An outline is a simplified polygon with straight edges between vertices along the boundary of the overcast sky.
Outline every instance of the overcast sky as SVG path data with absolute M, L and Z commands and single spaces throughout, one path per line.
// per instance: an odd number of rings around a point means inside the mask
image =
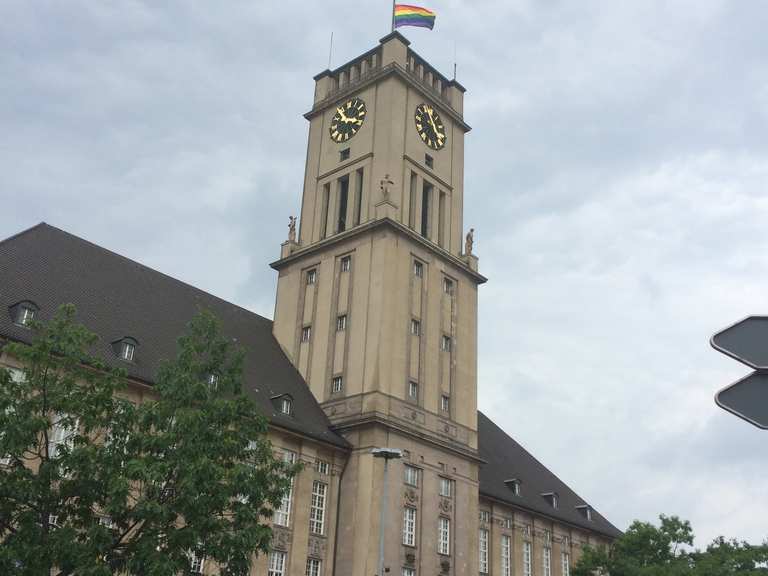
M 465 118 L 473 128 L 466 140 L 465 226 L 475 226 L 480 269 L 491 280 L 480 289 L 479 406 L 616 525 L 624 529 L 633 518 L 652 520 L 661 512 L 691 519 L 701 546 L 718 534 L 758 541 L 768 537 L 768 434 L 715 407 L 713 393 L 749 371 L 708 347 L 711 333 L 750 313 L 768 313 L 768 47 L 768 5 L 762 0 L 579 0 L 423 0 L 438 13 L 435 30 L 403 29 L 414 49 L 449 76 L 456 46 L 459 81 L 467 87 Z M 43 220 L 271 318 L 277 277 L 267 264 L 278 257 L 289 215 L 299 211 L 308 125 L 301 115 L 312 106 L 313 75 L 327 67 L 329 35 L 334 31 L 334 67 L 374 46 L 389 28 L 390 1 L 113 2 L 8 0 L 0 1 L 0 238 Z

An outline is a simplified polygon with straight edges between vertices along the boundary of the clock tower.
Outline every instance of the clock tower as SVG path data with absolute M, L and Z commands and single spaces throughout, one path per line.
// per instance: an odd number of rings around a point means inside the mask
M 377 572 L 380 535 L 384 535 L 384 564 L 391 574 L 476 575 L 478 542 L 477 343 L 477 286 L 485 281 L 472 250 L 472 231 L 465 236 L 462 219 L 464 138 L 469 129 L 463 118 L 464 87 L 440 74 L 412 50 L 407 39 L 395 31 L 381 40 L 378 46 L 337 69 L 316 75 L 313 108 L 304 115 L 309 122 L 308 148 L 298 236 L 292 222 L 290 239 L 281 246 L 281 258 L 272 265 L 279 273 L 273 332 L 337 429 L 353 447 L 341 477 L 334 574 L 341 576 L 373 575 Z M 380 510 L 385 488 L 384 460 L 373 457 L 372 448 L 402 449 L 403 458 L 389 463 L 385 514 Z

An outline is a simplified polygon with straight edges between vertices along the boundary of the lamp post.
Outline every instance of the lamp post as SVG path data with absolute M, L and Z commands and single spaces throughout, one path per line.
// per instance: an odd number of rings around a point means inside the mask
M 374 448 L 371 452 L 375 458 L 384 458 L 383 490 L 380 513 L 379 540 L 379 549 L 378 576 L 384 576 L 384 552 L 386 517 L 388 502 L 388 464 L 389 460 L 402 458 L 402 451 L 398 449 L 388 448 Z

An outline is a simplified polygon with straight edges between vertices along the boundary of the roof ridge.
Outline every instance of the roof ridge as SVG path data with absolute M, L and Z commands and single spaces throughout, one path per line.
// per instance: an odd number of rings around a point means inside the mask
M 67 231 L 42 221 L 34 226 L 13 235 L 5 239 L 0 240 L 0 246 L 8 242 L 39 228 L 46 228 L 88 245 L 102 252 L 121 259 L 167 279 L 200 294 L 207 296 L 227 305 L 235 307 L 268 323 L 272 323 L 272 320 L 254 312 L 237 304 L 224 299 L 211 293 L 196 287 L 184 281 L 157 270 L 138 261 L 128 257 Z
M 6 238 L 0 240 L 0 245 L 2 245 L 24 235 L 29 233 L 38 228 L 46 227 L 55 228 L 43 221 L 42 221 L 37 224 L 18 232 Z

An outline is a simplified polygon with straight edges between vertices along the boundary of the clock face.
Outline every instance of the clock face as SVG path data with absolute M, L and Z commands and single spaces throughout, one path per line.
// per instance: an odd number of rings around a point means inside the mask
M 423 103 L 416 108 L 415 117 L 416 128 L 423 142 L 429 147 L 435 150 L 443 148 L 447 139 L 444 125 L 437 111 L 428 104 Z
M 366 107 L 364 101 L 359 98 L 354 98 L 344 103 L 337 108 L 336 112 L 331 121 L 329 132 L 332 140 L 337 143 L 342 143 L 347 141 L 355 135 L 362 126 L 366 115 Z

